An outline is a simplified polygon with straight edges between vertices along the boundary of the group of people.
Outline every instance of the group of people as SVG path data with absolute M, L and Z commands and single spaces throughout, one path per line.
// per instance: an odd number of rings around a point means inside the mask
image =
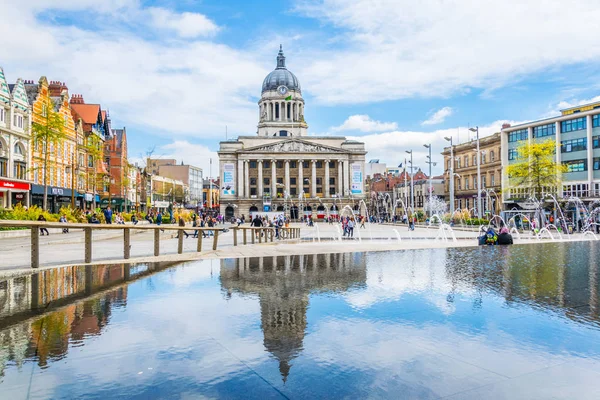
M 268 227 L 275 228 L 275 239 L 282 239 L 281 228 L 285 227 L 289 227 L 290 219 L 282 215 L 277 216 L 272 219 L 270 219 L 265 216 L 261 216 L 257 214 L 251 221 L 251 226 L 256 228 L 263 227 Z M 257 231 L 255 233 L 256 237 L 264 233 Z M 238 226 L 243 222 L 240 218 L 235 222 L 238 222 Z
M 486 229 L 483 225 L 481 228 L 480 235 L 478 238 L 479 245 L 513 245 L 513 239 L 509 232 L 508 228 L 505 226 L 501 226 L 499 233 L 491 226 Z

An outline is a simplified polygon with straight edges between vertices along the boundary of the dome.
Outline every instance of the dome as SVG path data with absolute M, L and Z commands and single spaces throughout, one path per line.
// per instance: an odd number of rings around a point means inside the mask
M 293 73 L 286 69 L 285 62 L 285 57 L 282 50 L 281 45 L 277 58 L 277 65 L 276 69 L 267 75 L 263 82 L 262 89 L 262 93 L 271 90 L 276 90 L 280 86 L 284 85 L 291 91 L 293 90 L 301 93 L 301 89 L 300 84 L 297 78 Z

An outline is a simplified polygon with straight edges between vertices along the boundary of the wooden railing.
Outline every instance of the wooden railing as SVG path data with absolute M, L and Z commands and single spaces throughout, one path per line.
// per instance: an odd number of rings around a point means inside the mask
M 39 268 L 39 264 L 40 228 L 81 229 L 84 231 L 84 238 L 85 248 L 84 263 L 92 263 L 92 239 L 94 230 L 123 230 L 123 251 L 124 259 L 130 259 L 131 240 L 130 238 L 131 230 L 154 230 L 154 256 L 160 256 L 160 232 L 165 230 L 178 231 L 178 255 L 183 253 L 184 235 L 182 231 L 196 230 L 200 232 L 214 232 L 212 245 L 212 249 L 216 250 L 220 232 L 226 232 L 228 228 L 221 228 L 213 227 L 209 228 L 183 227 L 171 225 L 138 225 L 104 224 L 66 223 L 27 221 L 0 220 L 0 227 L 14 227 L 29 228 L 31 232 L 31 268 Z M 201 253 L 203 244 L 203 234 L 198 234 L 197 245 L 196 251 Z
M 232 227 L 233 235 L 233 245 L 238 246 L 238 231 L 242 231 L 243 244 L 248 245 L 248 236 L 247 232 L 250 231 L 251 244 L 255 244 L 255 242 L 262 243 L 264 238 L 265 243 L 270 241 L 272 243 L 278 234 L 280 239 L 300 239 L 300 228 L 284 227 L 279 228 L 269 227 L 246 227 L 241 226 L 237 227 Z

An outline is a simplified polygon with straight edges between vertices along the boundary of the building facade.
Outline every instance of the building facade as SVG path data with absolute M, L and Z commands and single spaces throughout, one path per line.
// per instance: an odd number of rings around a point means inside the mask
M 513 126 L 504 126 L 501 133 L 502 141 L 502 165 L 506 167 L 517 160 L 517 147 L 525 141 L 530 143 L 553 139 L 556 143 L 555 161 L 567 166 L 567 172 L 562 174 L 561 178 L 562 184 L 557 188 L 546 188 L 547 193 L 552 194 L 560 198 L 577 197 L 586 203 L 591 202 L 600 198 L 600 102 L 561 110 L 560 116 Z M 504 191 L 502 199 L 507 208 L 516 205 L 528 198 L 528 190 L 512 186 L 505 171 L 502 177 Z
M 472 214 L 476 216 L 478 186 L 477 177 L 477 145 L 475 139 L 468 142 L 444 148 L 442 154 L 444 158 L 444 176 L 446 177 L 444 187 L 445 198 L 450 200 L 450 186 L 449 182 L 451 170 L 451 154 L 454 158 L 454 210 L 470 210 Z M 487 213 L 498 214 L 501 209 L 502 177 L 501 146 L 501 132 L 479 139 L 481 157 L 480 162 L 482 210 L 482 216 Z
M 127 157 L 127 139 L 126 128 L 121 129 L 112 129 L 112 133 L 105 142 L 105 162 L 110 178 L 109 196 L 102 199 L 103 206 L 108 204 L 109 200 L 113 209 L 121 211 L 131 210 L 133 205 L 128 195 L 131 177 L 129 172 L 130 168 Z
M 299 81 L 286 67 L 285 57 L 280 47 L 277 57 L 277 67 L 263 81 L 261 97 L 259 103 L 259 122 L 256 136 L 243 136 L 220 143 L 219 160 L 221 191 L 220 211 L 227 218 L 261 212 L 284 212 L 293 219 L 306 215 L 320 217 L 335 212 L 344 204 L 355 204 L 365 196 L 363 186 L 365 157 L 366 153 L 363 143 L 336 136 L 320 137 L 307 135 L 308 126 L 304 117 L 304 102 Z
M 23 82 L 20 78 L 15 85 L 8 85 L 2 68 L 0 68 L 0 207 L 9 208 L 20 203 L 28 206 L 30 201 L 29 194 L 31 188 L 29 168 L 31 160 L 30 144 L 31 110 Z
M 188 192 L 185 201 L 186 206 L 190 208 L 195 208 L 201 206 L 203 195 L 203 171 L 201 168 L 183 163 L 177 164 L 176 159 L 163 159 L 147 158 L 147 165 L 150 173 L 174 179 L 183 181 L 188 188 Z

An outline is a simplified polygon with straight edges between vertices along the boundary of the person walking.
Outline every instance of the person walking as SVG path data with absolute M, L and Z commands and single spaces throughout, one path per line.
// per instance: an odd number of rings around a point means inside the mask
M 354 238 L 353 237 L 353 231 L 355 224 L 354 218 L 350 218 L 348 222 L 347 221 L 348 237 Z
M 46 227 L 40 227 L 40 233 L 43 237 L 45 231 L 45 233 L 48 237 L 49 233 Z M 46 219 L 43 214 L 40 214 L 37 220 L 38 221 L 42 222 L 46 222 Z
M 259 216 L 258 217 L 258 213 L 252 221 L 251 226 L 255 228 L 259 228 L 263 226 L 263 223 Z M 258 238 L 259 232 L 260 231 L 256 230 L 255 235 L 256 238 Z
M 182 215 L 181 217 L 180 215 L 179 220 L 179 227 L 185 227 L 186 225 L 186 223 Z M 187 239 L 189 236 L 189 234 L 184 230 L 180 230 L 178 236 L 182 234 L 182 233 L 186 235 L 185 236 Z
M 62 214 L 59 220 L 60 223 L 66 223 L 68 222 L 65 215 L 63 214 Z M 69 229 L 67 228 L 63 228 L 62 231 L 63 234 L 69 233 Z
M 363 216 L 359 217 L 360 219 L 361 225 L 360 223 L 360 228 L 365 228 L 366 230 L 365 225 L 365 217 L 361 217 Z
M 112 216 L 113 214 L 110 206 L 108 206 L 103 212 L 105 219 L 107 224 L 112 224 Z

